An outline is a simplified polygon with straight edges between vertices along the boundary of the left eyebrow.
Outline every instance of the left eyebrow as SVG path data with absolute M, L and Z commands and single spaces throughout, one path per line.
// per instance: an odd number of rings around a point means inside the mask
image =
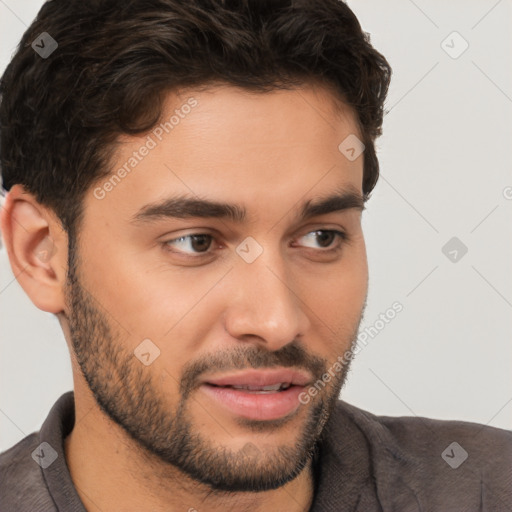
M 131 222 L 136 223 L 154 222 L 163 218 L 215 218 L 228 219 L 239 224 L 247 220 L 246 209 L 238 204 L 222 203 L 204 199 L 191 198 L 187 196 L 180 196 L 166 199 L 158 203 L 153 203 L 145 205 L 132 217 Z M 322 199 L 306 201 L 302 207 L 298 216 L 300 222 L 316 216 L 352 209 L 365 210 L 364 198 L 354 190 L 350 189 L 340 191 Z
M 355 209 L 363 211 L 365 208 L 365 202 L 363 197 L 355 190 L 350 189 L 348 190 L 342 190 L 325 198 L 314 201 L 308 200 L 303 206 L 299 218 L 301 221 L 306 220 L 312 217 L 338 212 L 350 209 Z

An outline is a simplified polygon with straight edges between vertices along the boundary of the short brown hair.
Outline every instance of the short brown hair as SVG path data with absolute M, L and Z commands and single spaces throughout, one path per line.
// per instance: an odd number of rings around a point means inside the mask
M 16 183 L 22 184 L 43 204 L 52 208 L 70 236 L 79 223 L 84 193 L 96 182 L 109 173 L 109 158 L 118 135 L 142 133 L 152 128 L 160 118 L 164 92 L 220 82 L 262 92 L 301 85 L 308 82 L 323 82 L 339 93 L 339 98 L 354 109 L 366 149 L 364 155 L 363 192 L 367 200 L 378 179 L 379 167 L 373 142 L 381 133 L 384 105 L 392 71 L 385 58 L 373 48 L 353 12 L 340 0 L 113 0 L 54 0 L 46 2 L 22 39 L 0 82 L 0 163 L 4 190 L 8 190 Z M 44 31 L 57 41 L 59 47 L 47 58 L 43 58 L 30 46 Z

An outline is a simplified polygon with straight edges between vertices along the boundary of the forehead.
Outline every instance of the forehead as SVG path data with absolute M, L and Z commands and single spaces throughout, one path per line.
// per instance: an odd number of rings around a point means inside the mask
M 114 207 L 127 219 L 144 204 L 165 199 L 171 195 L 185 195 L 247 205 L 247 211 L 265 208 L 267 214 L 282 214 L 288 203 L 327 195 L 332 190 L 349 189 L 362 191 L 363 155 L 352 161 L 339 151 L 339 145 L 349 136 L 360 136 L 355 115 L 349 107 L 345 107 L 329 90 L 319 86 L 312 85 L 296 89 L 267 92 L 253 92 L 230 86 L 218 86 L 207 89 L 169 93 L 164 103 L 160 121 L 147 133 L 135 136 L 122 136 L 111 162 L 111 176 L 100 180 L 88 194 L 88 205 L 99 211 Z M 93 191 L 99 188 L 106 193 L 100 201 Z

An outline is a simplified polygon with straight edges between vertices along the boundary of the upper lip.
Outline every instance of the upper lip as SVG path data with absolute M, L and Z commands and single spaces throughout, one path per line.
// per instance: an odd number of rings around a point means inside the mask
M 312 376 L 307 372 L 293 369 L 279 368 L 281 369 L 257 370 L 248 370 L 241 372 L 233 373 L 205 379 L 203 383 L 213 384 L 219 386 L 269 386 L 281 383 L 289 383 L 292 385 L 304 386 L 312 381 Z

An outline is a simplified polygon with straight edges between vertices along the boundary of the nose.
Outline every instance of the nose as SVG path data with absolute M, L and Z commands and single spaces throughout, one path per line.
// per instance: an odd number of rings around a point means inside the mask
M 250 264 L 239 260 L 232 272 L 233 283 L 232 294 L 228 302 L 224 318 L 226 331 L 233 337 L 242 341 L 251 341 L 256 343 L 270 351 L 275 351 L 302 335 L 309 329 L 310 321 L 305 312 L 305 306 L 289 275 L 291 274 L 286 268 L 286 264 L 279 255 L 270 255 L 269 251 L 264 251 L 260 257 Z

